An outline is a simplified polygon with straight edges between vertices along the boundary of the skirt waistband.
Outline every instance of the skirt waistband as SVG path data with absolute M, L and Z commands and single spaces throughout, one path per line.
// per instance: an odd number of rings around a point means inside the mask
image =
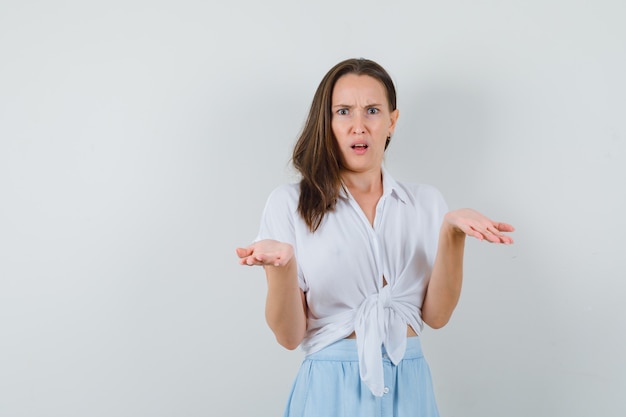
M 358 361 L 358 356 L 356 339 L 342 339 L 316 352 L 310 354 L 306 356 L 306 360 L 333 361 Z M 424 357 L 419 336 L 414 336 L 412 337 L 407 337 L 407 344 L 404 359 L 416 359 Z M 386 350 L 384 346 L 381 346 L 381 359 L 387 359 Z

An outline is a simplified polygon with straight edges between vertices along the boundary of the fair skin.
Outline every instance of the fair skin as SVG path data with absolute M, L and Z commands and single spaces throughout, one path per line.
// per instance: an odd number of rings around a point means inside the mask
M 336 81 L 332 96 L 333 119 L 331 123 L 341 154 L 342 170 L 341 175 L 343 182 L 357 202 L 373 226 L 376 206 L 382 194 L 382 164 L 386 139 L 393 134 L 399 114 L 398 110 L 391 111 L 384 86 L 374 78 L 364 75 L 346 74 Z M 448 322 L 459 300 L 462 283 L 463 255 L 466 236 L 498 244 L 510 244 L 514 242 L 506 233 L 515 230 L 511 225 L 493 221 L 473 209 L 461 209 L 448 212 L 445 216 L 440 231 L 438 249 L 422 309 L 422 318 L 431 328 L 441 328 Z M 268 284 L 268 291 L 266 303 L 266 319 L 280 344 L 289 349 L 294 349 L 301 343 L 306 333 L 306 303 L 304 294 L 298 285 L 296 260 L 291 245 L 273 240 L 262 240 L 244 248 L 236 248 L 242 265 L 264 265 Z M 415 335 L 415 331 L 409 327 L 406 335 Z

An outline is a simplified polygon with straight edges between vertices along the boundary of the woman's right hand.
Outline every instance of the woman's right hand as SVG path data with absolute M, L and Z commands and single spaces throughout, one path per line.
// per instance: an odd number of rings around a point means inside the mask
M 257 265 L 266 266 L 273 266 L 278 267 L 287 265 L 293 259 L 294 255 L 293 248 L 290 244 L 274 240 L 267 239 L 258 241 L 246 247 L 240 247 L 235 250 L 240 259 L 240 264 L 251 266 Z

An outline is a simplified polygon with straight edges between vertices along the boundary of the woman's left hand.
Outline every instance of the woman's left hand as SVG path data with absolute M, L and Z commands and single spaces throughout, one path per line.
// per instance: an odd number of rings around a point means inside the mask
M 513 239 L 509 236 L 502 233 L 505 232 L 512 232 L 515 230 L 513 226 L 509 224 L 491 220 L 473 209 L 466 208 L 451 211 L 446 214 L 444 218 L 444 226 L 452 227 L 455 231 L 463 233 L 468 236 L 472 236 L 480 240 L 486 240 L 492 243 L 513 244 Z

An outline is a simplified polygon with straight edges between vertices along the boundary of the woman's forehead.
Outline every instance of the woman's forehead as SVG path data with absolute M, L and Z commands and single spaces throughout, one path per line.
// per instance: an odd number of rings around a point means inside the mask
M 368 101 L 387 101 L 387 96 L 386 91 L 382 83 L 374 77 L 368 75 L 346 74 L 338 79 L 334 87 L 332 97 L 333 105 L 337 101 L 352 99 L 360 99 L 358 100 L 368 99 Z

